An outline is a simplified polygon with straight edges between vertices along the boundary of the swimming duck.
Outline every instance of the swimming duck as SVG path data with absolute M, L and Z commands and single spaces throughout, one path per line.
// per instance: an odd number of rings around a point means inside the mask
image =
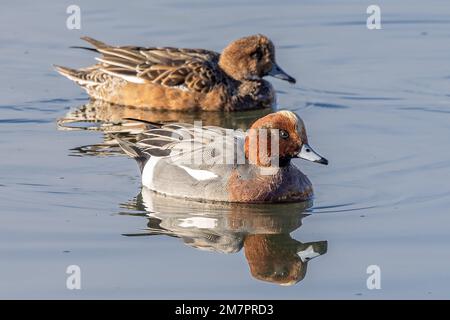
M 92 66 L 78 70 L 55 65 L 58 72 L 80 85 L 92 98 L 107 101 L 116 104 L 155 109 L 164 109 L 184 111 L 190 110 L 231 111 L 257 109 L 271 107 L 275 100 L 275 92 L 271 84 L 262 78 L 268 75 L 293 83 L 296 81 L 280 68 L 275 61 L 275 48 L 271 40 L 264 35 L 258 34 L 239 39 L 228 45 L 221 54 L 216 52 L 202 49 L 191 49 L 164 47 L 112 46 L 88 37 L 81 37 L 96 48 L 77 47 L 91 50 L 103 54 L 95 59 L 100 62 Z
M 136 159 L 141 169 L 143 185 L 153 191 L 168 196 L 200 201 L 212 201 L 249 203 L 306 201 L 312 198 L 313 194 L 312 184 L 306 176 L 291 162 L 291 158 L 300 158 L 327 165 L 328 161 L 317 153 L 309 146 L 304 123 L 295 113 L 288 111 L 280 111 L 265 116 L 255 121 L 248 132 L 211 126 L 202 126 L 178 123 L 168 124 L 148 130 L 139 136 L 136 143 L 129 142 L 117 138 L 120 147 L 130 156 Z

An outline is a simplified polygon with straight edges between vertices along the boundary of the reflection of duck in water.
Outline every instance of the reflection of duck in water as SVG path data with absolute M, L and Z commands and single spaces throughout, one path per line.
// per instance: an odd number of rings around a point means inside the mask
M 173 236 L 182 239 L 185 244 L 197 249 L 225 253 L 235 253 L 244 248 L 245 255 L 252 275 L 257 279 L 283 285 L 291 285 L 300 281 L 305 277 L 308 261 L 327 252 L 327 241 L 319 241 L 303 243 L 292 238 L 289 234 L 301 226 L 302 219 L 308 215 L 304 213 L 311 203 L 298 203 L 282 205 L 263 205 L 219 204 L 202 203 L 177 199 L 167 198 L 143 188 L 141 193 L 136 200 L 125 206 L 129 209 L 145 212 L 148 218 L 147 230 L 142 233 L 126 234 L 130 236 L 161 235 Z
M 63 117 L 57 120 L 58 129 L 66 131 L 99 131 L 104 133 L 104 142 L 76 147 L 71 150 L 78 155 L 110 155 L 123 154 L 122 149 L 117 145 L 116 136 L 132 142 L 136 142 L 136 135 L 145 131 L 151 128 L 151 123 L 168 123 L 179 122 L 192 123 L 195 121 L 200 121 L 205 125 L 211 125 L 246 130 L 251 123 L 257 118 L 265 115 L 269 113 L 271 109 L 265 109 L 242 112 L 238 114 L 226 112 L 188 112 L 190 113 L 165 110 L 152 110 L 121 105 L 117 105 L 99 100 L 90 100 L 85 104 L 71 110 Z
M 201 112 L 182 112 L 166 110 L 153 110 L 138 108 L 131 106 L 118 105 L 99 100 L 91 100 L 84 104 L 71 110 L 63 117 L 58 120 L 58 125 L 61 130 L 87 130 L 91 129 L 100 130 L 107 132 L 131 132 L 129 133 L 142 132 L 150 127 L 145 123 L 160 123 L 183 122 L 191 123 L 195 121 L 201 121 L 203 125 L 211 125 L 237 129 L 238 128 L 245 130 L 255 119 L 270 113 L 269 109 L 243 112 L 238 114 L 233 114 L 225 112 L 211 112 L 207 113 Z M 93 123 L 101 124 L 101 127 L 92 127 Z

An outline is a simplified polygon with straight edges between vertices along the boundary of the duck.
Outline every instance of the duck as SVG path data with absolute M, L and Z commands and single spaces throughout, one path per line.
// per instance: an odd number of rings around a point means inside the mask
M 183 123 L 171 123 L 153 127 L 139 135 L 134 142 L 116 137 L 117 143 L 126 154 L 137 161 L 142 175 L 142 185 L 152 191 L 166 196 L 204 202 L 260 203 L 296 202 L 312 200 L 313 189 L 310 181 L 291 160 L 295 158 L 299 158 L 326 165 L 329 161 L 321 156 L 310 147 L 303 120 L 293 111 L 278 111 L 257 119 L 246 132 L 214 126 L 203 126 L 198 123 L 191 124 Z
M 274 87 L 262 77 L 272 76 L 295 84 L 296 79 L 288 75 L 275 61 L 275 45 L 266 35 L 257 34 L 238 39 L 230 43 L 220 54 L 211 50 L 166 47 L 112 46 L 89 37 L 81 37 L 93 47 L 75 47 L 89 50 L 102 54 L 96 58 L 97 64 L 81 69 L 75 69 L 54 65 L 58 72 L 81 86 L 91 98 L 116 104 L 132 106 L 140 108 L 185 111 L 199 110 L 212 111 L 235 111 L 268 108 L 272 107 L 276 100 Z

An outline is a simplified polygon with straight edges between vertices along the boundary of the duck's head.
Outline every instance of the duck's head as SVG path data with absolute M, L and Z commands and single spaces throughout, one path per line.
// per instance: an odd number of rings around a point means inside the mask
M 267 167 L 276 165 L 274 161 L 280 166 L 287 166 L 292 158 L 300 158 L 326 165 L 328 164 L 328 160 L 316 153 L 309 145 L 304 123 L 300 117 L 291 111 L 278 111 L 280 112 L 271 113 L 255 121 L 248 132 L 245 141 L 245 153 L 246 157 L 250 162 L 259 166 Z
M 224 49 L 220 56 L 219 65 L 229 76 L 239 81 L 250 80 L 257 80 L 269 75 L 293 83 L 297 81 L 281 69 L 277 64 L 275 60 L 275 48 L 271 40 L 267 37 L 261 34 L 257 34 L 235 40 Z

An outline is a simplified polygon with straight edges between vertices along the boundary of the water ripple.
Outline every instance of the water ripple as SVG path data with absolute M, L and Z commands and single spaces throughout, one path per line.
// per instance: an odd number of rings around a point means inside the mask
M 11 124 L 30 123 L 34 123 L 38 124 L 47 123 L 53 122 L 53 119 L 33 119 L 17 118 L 14 118 L 10 119 L 0 119 L 0 123 Z
M 305 105 L 308 107 L 315 107 L 331 109 L 346 109 L 350 107 L 348 106 L 338 104 L 328 103 L 327 103 L 309 102 Z

